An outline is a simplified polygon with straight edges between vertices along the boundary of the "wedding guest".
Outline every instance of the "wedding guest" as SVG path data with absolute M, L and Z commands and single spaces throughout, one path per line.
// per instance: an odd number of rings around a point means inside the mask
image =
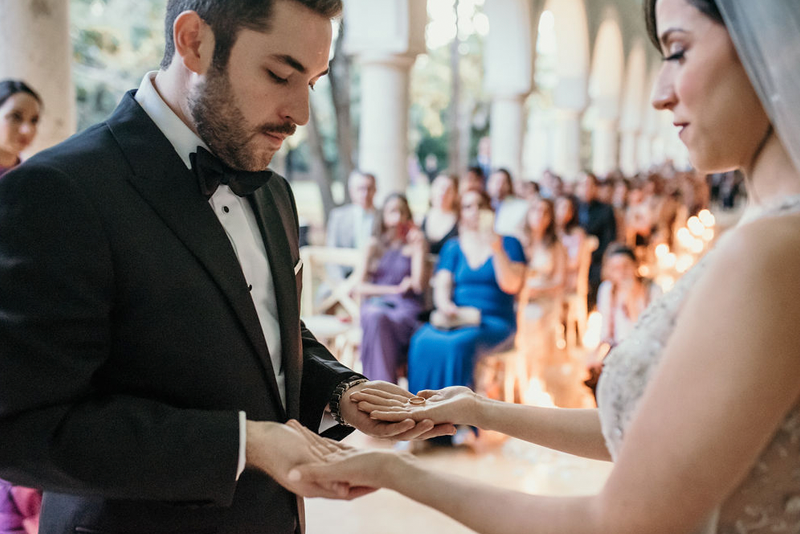
M 525 257 L 520 241 L 511 237 L 497 237 L 492 230 L 490 201 L 485 193 L 470 191 L 461 196 L 461 211 L 458 237 L 447 241 L 441 252 L 433 286 L 435 311 L 431 318 L 442 317 L 439 327 L 429 323 L 422 326 L 412 337 L 409 353 L 408 374 L 410 391 L 473 384 L 473 372 L 477 357 L 495 349 L 511 339 L 515 332 L 514 297 L 520 290 L 525 271 Z
M 556 199 L 555 206 L 555 214 L 556 230 L 566 254 L 565 292 L 575 292 L 577 285 L 577 278 L 580 265 L 580 254 L 586 238 L 586 233 L 580 225 L 578 219 L 579 200 L 574 196 L 561 196 Z
M 601 343 L 606 343 L 611 349 L 626 338 L 633 329 L 640 315 L 653 300 L 661 295 L 661 288 L 649 279 L 643 278 L 638 274 L 639 262 L 633 250 L 626 246 L 612 245 L 607 252 L 603 270 L 603 281 L 598 292 L 598 312 L 602 315 Z
M 36 136 L 42 105 L 42 101 L 39 95 L 32 88 L 22 81 L 9 79 L 0 81 L 0 177 L 12 168 L 21 163 L 24 150 L 30 146 Z
M 548 199 L 541 199 L 533 204 L 527 214 L 525 248 L 528 261 L 525 279 L 520 295 L 518 321 L 520 346 L 525 353 L 530 372 L 555 352 L 556 328 L 561 316 L 567 268 L 567 255 L 557 233 L 554 203 Z
M 514 182 L 509 171 L 501 168 L 493 172 L 489 177 L 487 184 L 487 190 L 492 202 L 492 207 L 495 212 L 495 231 L 498 235 L 515 237 L 522 240 L 524 232 L 526 215 L 530 205 L 526 199 L 515 197 Z
M 606 249 L 616 238 L 616 219 L 613 208 L 608 204 L 601 202 L 598 198 L 598 179 L 593 173 L 585 173 L 581 183 L 583 198 L 579 208 L 579 221 L 586 233 L 597 237 L 599 241 L 599 247 L 593 252 L 589 275 L 588 309 L 593 309 L 596 301 L 596 293 L 601 281 L 602 259 Z
M 330 247 L 351 248 L 363 249 L 369 242 L 374 224 L 375 211 L 374 200 L 376 192 L 376 179 L 374 175 L 355 170 L 348 178 L 348 187 L 351 203 L 332 209 L 329 215 L 326 236 L 326 245 Z M 351 270 L 343 266 L 329 265 L 327 269 L 329 276 L 332 280 L 342 280 L 350 274 Z
M 365 255 L 364 278 L 357 290 L 363 301 L 361 308 L 361 324 L 363 331 L 361 346 L 361 359 L 363 366 L 363 374 L 370 379 L 397 383 L 398 368 L 406 362 L 409 341 L 418 324 L 418 317 L 423 309 L 422 295 L 427 286 L 426 256 L 428 251 L 427 244 L 421 232 L 413 226 L 412 216 L 406 197 L 399 194 L 391 194 L 385 201 L 376 221 L 375 232 Z
M 439 254 L 444 244 L 450 239 L 458 235 L 458 214 L 459 210 L 458 199 L 458 178 L 452 175 L 441 174 L 434 179 L 431 185 L 431 206 L 421 224 L 421 229 L 428 244 L 430 253 L 435 255 Z
M 485 185 L 486 177 L 481 167 L 477 166 L 471 166 L 459 180 L 459 195 L 463 196 L 467 191 L 485 191 Z

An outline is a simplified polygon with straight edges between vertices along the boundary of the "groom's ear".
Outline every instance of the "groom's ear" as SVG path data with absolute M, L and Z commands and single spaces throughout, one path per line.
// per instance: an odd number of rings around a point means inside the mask
M 200 75 L 205 74 L 212 64 L 215 46 L 215 38 L 211 28 L 195 11 L 185 11 L 176 18 L 173 27 L 173 34 L 176 56 L 172 61 L 181 61 L 184 67 L 191 72 Z

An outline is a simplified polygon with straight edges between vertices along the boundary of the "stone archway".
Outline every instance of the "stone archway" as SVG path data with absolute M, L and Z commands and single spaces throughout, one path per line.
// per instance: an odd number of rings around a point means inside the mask
M 598 175 L 605 175 L 618 167 L 618 150 L 619 140 L 617 127 L 620 115 L 620 104 L 622 95 L 624 63 L 623 38 L 615 12 L 611 10 L 600 26 L 595 43 L 589 89 L 591 104 L 589 116 L 592 133 L 592 171 Z
M 581 170 L 581 117 L 588 103 L 589 55 L 589 35 L 586 8 L 582 0 L 548 0 L 544 10 L 552 14 L 555 26 L 557 63 L 556 68 L 557 82 L 553 95 L 553 102 L 555 110 L 553 138 L 553 171 L 567 179 L 575 179 Z
M 645 102 L 647 98 L 646 86 L 647 68 L 647 63 L 645 47 L 643 41 L 639 40 L 634 45 L 628 57 L 626 69 L 624 93 L 622 103 L 620 126 L 621 135 L 620 150 L 620 168 L 626 176 L 634 176 L 640 169 L 637 153 L 637 147 L 638 137 L 642 128 Z

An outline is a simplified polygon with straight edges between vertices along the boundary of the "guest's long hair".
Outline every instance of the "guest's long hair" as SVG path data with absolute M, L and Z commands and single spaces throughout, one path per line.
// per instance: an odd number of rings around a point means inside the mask
M 528 219 L 531 211 L 535 209 L 539 203 L 543 204 L 546 208 L 549 214 L 550 220 L 545 230 L 543 237 L 543 242 L 548 248 L 553 246 L 558 240 L 557 228 L 555 216 L 555 210 L 553 200 L 545 198 L 541 198 L 531 204 L 526 214 L 525 230 L 524 231 L 528 245 L 532 245 L 532 231 L 528 222 Z
M 400 204 L 401 209 L 406 220 L 409 225 L 413 224 L 413 216 L 406 196 L 400 193 L 392 193 L 384 199 L 383 204 L 377 215 L 373 224 L 373 235 L 383 246 L 387 246 L 391 240 L 386 236 L 388 229 L 384 221 L 386 208 L 392 201 L 397 200 Z
M 8 79 L 0 80 L 0 107 L 10 98 L 16 94 L 23 93 L 28 94 L 36 100 L 40 107 L 43 107 L 43 103 L 41 98 L 37 92 L 24 82 L 20 80 Z
M 579 201 L 577 197 L 573 195 L 564 195 L 558 198 L 560 199 L 564 199 L 569 202 L 571 209 L 571 216 L 569 220 L 564 223 L 563 232 L 567 235 L 571 234 L 573 230 L 579 227 Z

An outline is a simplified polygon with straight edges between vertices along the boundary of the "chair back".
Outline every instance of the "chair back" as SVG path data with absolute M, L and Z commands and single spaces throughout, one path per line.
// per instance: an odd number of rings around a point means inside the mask
M 319 246 L 305 246 L 300 249 L 300 257 L 303 262 L 303 288 L 301 304 L 301 316 L 304 317 L 328 314 L 333 308 L 341 308 L 357 325 L 360 313 L 360 304 L 357 298 L 353 296 L 353 290 L 360 281 L 364 251 L 356 249 Z M 326 268 L 329 264 L 350 268 L 352 272 L 343 280 L 332 280 Z M 319 298 L 317 294 L 323 285 L 331 292 Z

